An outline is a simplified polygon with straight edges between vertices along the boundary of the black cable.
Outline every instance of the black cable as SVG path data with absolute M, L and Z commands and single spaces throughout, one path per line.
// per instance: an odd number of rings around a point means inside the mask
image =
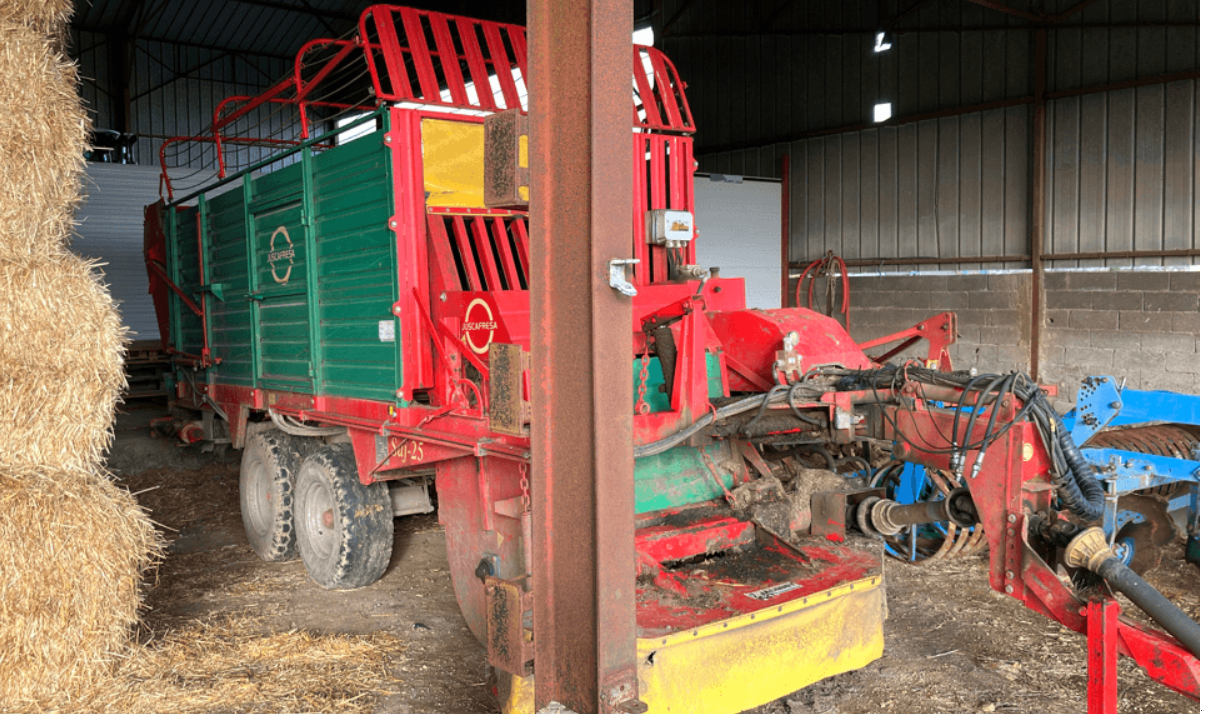
M 824 448 L 820 446 L 810 446 L 807 450 L 813 453 L 820 455 L 825 461 L 830 471 L 837 474 L 837 464 L 831 454 Z

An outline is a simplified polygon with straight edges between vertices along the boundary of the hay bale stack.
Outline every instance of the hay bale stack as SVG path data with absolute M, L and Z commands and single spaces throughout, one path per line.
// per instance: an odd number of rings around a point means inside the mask
M 46 12 L 32 13 L 33 23 L 23 22 L 17 12 L 23 6 L 38 7 L 38 0 L 0 0 L 0 68 L 0 96 L 4 101 L 4 111 L 0 113 L 0 157 L 4 179 L 0 183 L 0 261 L 21 261 L 66 253 L 84 167 L 83 154 L 88 142 L 88 120 L 77 90 L 78 76 L 74 65 L 54 49 L 58 41 L 38 28 L 49 19 Z M 49 11 L 62 3 L 46 2 Z
M 43 467 L 61 469 L 85 475 L 93 471 L 102 461 L 111 439 L 116 402 L 126 382 L 122 367 L 125 333 L 112 299 L 90 264 L 71 253 L 17 262 L 0 262 L 0 377 L 0 470 Z
M 8 705 L 44 705 L 74 701 L 113 669 L 139 616 L 141 576 L 157 548 L 157 535 L 133 497 L 100 473 L 84 479 L 70 472 L 4 470 L 0 475 L 0 607 L 0 701 Z
M 74 210 L 77 204 L 89 123 L 76 90 L 76 70 L 60 51 L 71 0 L 0 0 L 0 155 L 0 708 L 56 706 L 76 699 L 106 673 L 125 648 L 140 605 L 139 581 L 161 547 L 151 522 L 129 493 L 113 484 L 102 465 L 104 451 L 110 441 L 116 402 L 124 385 L 122 365 L 126 332 L 95 267 L 68 250 Z

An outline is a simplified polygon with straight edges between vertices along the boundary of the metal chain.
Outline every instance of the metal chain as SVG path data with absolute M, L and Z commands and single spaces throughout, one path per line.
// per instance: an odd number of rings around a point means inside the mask
M 520 462 L 519 468 L 520 478 L 521 498 L 523 513 L 530 512 L 531 508 L 531 499 L 529 489 L 528 468 L 526 462 Z
M 653 343 L 651 335 L 646 334 L 646 338 L 645 351 L 641 358 L 641 369 L 639 377 L 638 397 L 636 404 L 636 412 L 642 415 L 647 415 L 652 409 L 646 400 L 648 373 L 648 366 L 650 362 L 649 352 L 651 352 Z

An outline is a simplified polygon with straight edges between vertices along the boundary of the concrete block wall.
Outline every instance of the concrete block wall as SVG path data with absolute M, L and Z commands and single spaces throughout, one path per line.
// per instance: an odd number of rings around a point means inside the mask
M 936 313 L 948 311 L 956 313 L 959 339 L 950 351 L 956 369 L 977 369 L 981 372 L 1027 370 L 1029 355 L 1030 310 L 1031 292 L 1028 275 L 1020 274 L 987 275 L 982 274 L 907 276 L 851 276 L 851 333 L 858 342 L 905 329 Z M 929 347 L 921 342 L 906 352 L 907 356 L 924 357 Z M 880 355 L 882 349 L 870 351 Z
M 1042 379 L 1060 385 L 1062 394 L 1073 394 L 1079 379 L 1088 374 L 1110 374 L 1125 380 L 1128 387 L 1149 390 L 1160 389 L 1200 394 L 1200 272 L 1129 271 L 1125 272 L 1051 272 L 1046 275 L 1046 329 L 1042 352 Z
M 1081 378 L 1099 373 L 1126 379 L 1128 387 L 1200 394 L 1200 272 L 1104 271 L 1100 272 L 1051 272 L 1047 274 L 1046 320 L 1039 380 L 1060 385 L 1060 402 L 1073 401 Z M 1031 315 L 1031 286 L 1029 273 L 1004 274 L 851 276 L 851 333 L 859 342 L 906 328 L 938 312 L 951 311 L 957 314 L 959 339 L 951 353 L 956 368 L 984 372 L 1029 371 Z M 922 356 L 927 348 L 921 344 L 908 351 L 908 356 Z

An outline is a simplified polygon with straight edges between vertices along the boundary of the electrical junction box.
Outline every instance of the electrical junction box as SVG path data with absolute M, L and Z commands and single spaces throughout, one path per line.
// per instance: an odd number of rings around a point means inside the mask
M 648 211 L 646 215 L 647 231 L 647 242 L 652 245 L 663 245 L 670 248 L 676 248 L 681 247 L 692 240 L 694 236 L 693 214 L 687 211 L 664 209 L 654 209 Z

